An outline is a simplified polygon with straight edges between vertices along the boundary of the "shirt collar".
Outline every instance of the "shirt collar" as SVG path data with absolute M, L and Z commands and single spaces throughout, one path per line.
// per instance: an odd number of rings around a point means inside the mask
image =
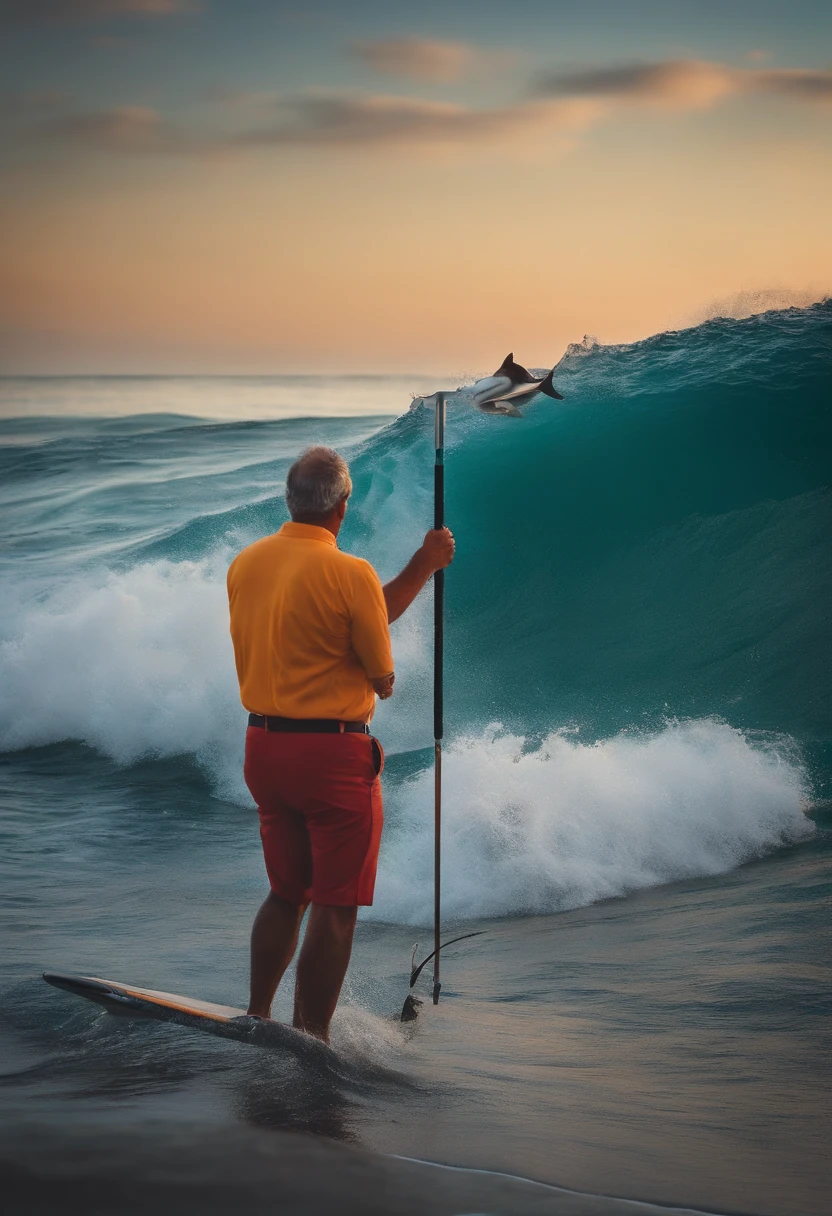
M 315 525 L 291 521 L 283 524 L 278 534 L 291 539 L 301 539 L 319 541 L 337 547 L 336 537 L 326 528 Z

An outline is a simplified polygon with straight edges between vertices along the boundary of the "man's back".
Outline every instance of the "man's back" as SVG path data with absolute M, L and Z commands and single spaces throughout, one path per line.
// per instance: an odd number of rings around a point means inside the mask
M 322 526 L 292 522 L 242 551 L 229 568 L 228 585 L 232 637 L 243 705 L 253 713 L 291 718 L 319 718 L 366 721 L 373 715 L 375 696 L 371 682 L 393 671 L 385 601 L 379 578 L 368 562 L 340 552 L 333 534 Z

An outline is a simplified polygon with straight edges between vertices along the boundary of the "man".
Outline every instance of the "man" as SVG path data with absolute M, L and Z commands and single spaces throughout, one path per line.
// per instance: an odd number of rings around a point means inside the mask
M 276 989 L 295 952 L 305 908 L 312 905 L 297 968 L 293 1026 L 328 1042 L 329 1028 L 349 961 L 358 907 L 372 902 L 382 824 L 381 747 L 368 731 L 377 696 L 386 700 L 393 693 L 394 673 L 388 626 L 405 611 L 434 572 L 452 562 L 455 544 L 449 529 L 431 530 L 404 570 L 384 588 L 370 563 L 339 551 L 336 543 L 352 488 L 347 463 L 332 449 L 314 446 L 303 453 L 288 472 L 285 497 L 292 522 L 240 552 L 227 573 L 231 628 L 242 703 L 249 712 L 244 777 L 257 805 L 270 892 L 255 918 L 251 941 L 250 1015 L 268 1018 Z

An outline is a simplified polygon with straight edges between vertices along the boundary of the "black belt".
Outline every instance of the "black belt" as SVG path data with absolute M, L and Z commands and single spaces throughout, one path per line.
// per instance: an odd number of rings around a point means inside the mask
M 366 723 L 354 721 L 344 721 L 329 719 L 294 719 L 250 713 L 248 720 L 249 726 L 265 729 L 269 732 L 310 733 L 355 733 L 370 734 L 370 728 Z

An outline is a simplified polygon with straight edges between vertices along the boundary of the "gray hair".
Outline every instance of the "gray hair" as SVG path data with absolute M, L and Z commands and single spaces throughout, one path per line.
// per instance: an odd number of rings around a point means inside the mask
M 341 455 L 334 450 L 324 446 L 314 446 L 305 450 L 289 469 L 286 482 L 286 503 L 292 519 L 299 522 L 307 522 L 328 517 L 341 501 L 350 495 L 352 488 L 348 465 Z

